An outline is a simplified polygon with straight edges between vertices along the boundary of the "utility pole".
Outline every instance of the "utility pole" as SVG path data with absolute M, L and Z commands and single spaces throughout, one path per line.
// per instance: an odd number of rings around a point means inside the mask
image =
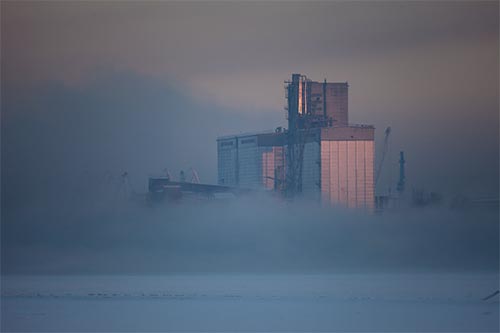
M 399 165 L 400 167 L 399 176 L 399 180 L 397 184 L 397 190 L 400 196 L 401 196 L 404 191 L 405 187 L 405 162 L 404 153 L 402 150 L 400 153 Z

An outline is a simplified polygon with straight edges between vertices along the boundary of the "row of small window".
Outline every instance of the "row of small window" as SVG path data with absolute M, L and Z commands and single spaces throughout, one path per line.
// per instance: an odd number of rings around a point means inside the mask
M 221 147 L 232 146 L 234 145 L 234 141 L 224 141 L 226 142 L 221 142 L 220 145 Z M 250 138 L 252 139 L 247 139 L 241 140 L 241 142 L 239 143 L 244 144 L 255 143 L 255 138 Z
M 233 146 L 234 144 L 234 142 L 232 141 L 227 141 L 225 142 L 221 142 L 220 146 L 223 147 L 229 146 Z

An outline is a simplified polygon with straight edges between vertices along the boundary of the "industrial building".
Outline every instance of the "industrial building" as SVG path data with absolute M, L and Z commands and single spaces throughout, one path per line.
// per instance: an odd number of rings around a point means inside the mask
M 351 208 L 365 208 L 371 210 L 374 208 L 374 128 L 370 126 L 351 126 L 343 127 L 321 128 L 321 153 L 321 172 L 320 176 L 321 200 L 331 204 L 345 206 Z
M 218 152 L 218 185 L 277 190 L 287 197 L 302 196 L 315 199 L 329 205 L 374 210 L 374 127 L 367 125 L 354 125 L 348 123 L 348 83 L 315 82 L 300 74 L 293 74 L 291 81 L 285 82 L 286 87 L 288 129 L 262 133 L 252 133 L 217 138 Z
M 275 189 L 277 190 L 282 188 L 284 183 L 285 167 L 284 161 L 285 155 L 285 135 L 280 131 L 271 131 L 267 132 L 220 137 L 217 139 L 218 153 L 218 184 L 223 186 L 242 187 L 252 189 L 259 189 L 263 188 L 271 190 Z

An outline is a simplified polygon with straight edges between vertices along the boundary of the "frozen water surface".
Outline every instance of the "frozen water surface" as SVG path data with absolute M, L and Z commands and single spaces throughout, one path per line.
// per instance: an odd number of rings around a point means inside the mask
M 481 300 L 498 289 L 498 274 L 354 274 L 308 275 L 291 274 L 271 275 L 207 275 L 129 276 L 8 276 L 2 279 L 1 331 L 234 331 L 391 331 L 474 332 L 499 330 L 499 304 L 498 295 L 486 301 Z

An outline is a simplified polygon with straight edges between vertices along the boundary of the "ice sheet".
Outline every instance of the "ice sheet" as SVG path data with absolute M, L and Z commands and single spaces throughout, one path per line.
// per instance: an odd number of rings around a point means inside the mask
M 499 330 L 499 306 L 498 295 L 486 301 L 481 299 L 498 289 L 498 275 L 492 274 L 352 274 L 310 275 L 288 274 L 277 275 L 223 274 L 151 276 L 9 276 L 2 279 L 2 331 L 378 331 L 393 331 L 474 332 Z

